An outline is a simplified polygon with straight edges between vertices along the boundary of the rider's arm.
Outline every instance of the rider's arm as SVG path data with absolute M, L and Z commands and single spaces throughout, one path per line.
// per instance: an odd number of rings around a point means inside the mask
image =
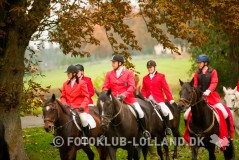
M 135 90 L 135 84 L 134 75 L 132 71 L 129 71 L 128 77 L 127 78 L 128 82 L 128 86 L 127 90 L 122 94 L 125 94 L 127 98 L 129 94 L 130 96 Z
M 102 88 L 102 91 L 107 90 L 111 89 L 110 88 L 110 72 L 107 72 L 105 79 L 104 84 Z
M 195 72 L 194 77 L 194 87 L 198 87 L 198 76 L 197 72 Z
M 81 91 L 81 96 L 85 97 L 84 98 L 81 104 L 81 106 L 87 106 L 88 105 L 90 101 L 89 100 L 89 94 L 87 85 L 85 81 L 80 81 L 82 82 L 80 87 Z
M 212 92 L 216 89 L 218 82 L 218 78 L 216 70 L 214 69 L 212 72 L 211 77 L 211 81 L 208 89 L 206 90 L 210 90 Z
M 165 75 L 163 75 L 161 81 L 163 89 L 164 92 L 166 96 L 168 101 L 174 100 L 173 99 L 173 98 L 167 83 L 165 77 Z
M 88 90 L 90 97 L 94 96 L 94 91 L 93 84 L 91 80 L 91 78 L 89 78 L 89 80 L 87 84 Z
M 144 97 L 147 98 L 146 96 L 147 94 L 147 89 L 145 80 L 145 76 L 143 79 L 143 80 L 141 92 Z
M 62 104 L 67 104 L 66 101 L 66 93 L 65 88 L 65 84 L 64 82 L 62 89 L 62 93 L 60 99 L 60 100 Z

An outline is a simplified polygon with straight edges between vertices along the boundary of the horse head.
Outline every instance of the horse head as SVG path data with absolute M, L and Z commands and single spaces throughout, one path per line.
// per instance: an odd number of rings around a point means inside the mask
M 103 130 L 107 129 L 108 128 L 110 123 L 114 116 L 114 106 L 117 101 L 115 97 L 111 94 L 111 90 L 106 90 L 108 91 L 102 91 L 98 96 L 97 106 L 99 110 L 99 112 L 101 119 L 101 126 Z
M 236 96 L 237 88 L 236 86 L 235 89 L 228 88 L 227 90 L 227 88 L 223 86 L 223 90 L 225 95 L 224 98 L 225 101 L 227 106 L 231 109 L 232 109 L 236 107 L 237 104 L 238 106 L 239 101 Z
M 202 97 L 202 93 L 199 89 L 194 87 L 193 85 L 194 81 L 194 79 L 193 79 L 189 82 L 184 82 L 179 79 L 180 85 L 181 85 L 181 89 L 179 93 L 180 95 L 180 97 L 178 105 L 181 109 L 182 107 L 182 111 L 184 111 L 189 107 L 194 105 L 192 104 L 195 104 L 201 100 L 198 100 Z
M 53 94 L 51 98 L 47 100 L 44 100 L 44 105 L 42 109 L 43 113 L 44 123 L 44 128 L 47 132 L 51 132 L 50 131 L 55 128 L 54 127 L 58 121 L 60 116 L 59 112 L 62 110 L 67 114 L 68 112 L 66 108 L 61 104 L 61 102 L 56 99 L 55 94 Z

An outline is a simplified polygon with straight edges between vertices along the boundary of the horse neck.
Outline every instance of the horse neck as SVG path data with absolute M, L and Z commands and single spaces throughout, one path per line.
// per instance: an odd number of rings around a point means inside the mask
M 195 124 L 195 126 L 199 126 L 203 128 L 208 126 L 209 124 L 210 126 L 212 115 L 212 111 L 207 105 L 205 102 L 206 101 L 203 101 L 199 103 L 194 106 L 191 107 L 192 117 L 193 124 Z
M 123 118 L 121 113 L 123 112 L 123 107 L 122 109 L 123 105 L 122 107 L 123 103 L 124 102 L 120 102 L 120 104 L 118 103 L 116 99 L 114 99 L 113 102 L 113 117 L 116 116 L 113 120 L 113 121 L 118 122 L 120 122 L 122 119 Z
M 61 106 L 57 105 L 57 116 L 58 118 L 56 120 L 56 126 L 60 126 L 63 125 L 69 121 L 70 117 L 70 116 L 65 113 L 62 109 Z

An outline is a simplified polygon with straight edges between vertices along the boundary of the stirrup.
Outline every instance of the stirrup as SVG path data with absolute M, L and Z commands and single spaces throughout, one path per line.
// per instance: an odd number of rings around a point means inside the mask
M 165 135 L 172 135 L 172 131 L 168 126 L 165 130 Z
M 88 141 L 88 137 L 82 137 L 81 140 L 81 144 L 84 145 L 84 146 L 89 144 Z
M 151 137 L 151 133 L 150 135 L 149 131 L 145 130 L 143 131 L 143 135 L 146 139 L 150 139 Z

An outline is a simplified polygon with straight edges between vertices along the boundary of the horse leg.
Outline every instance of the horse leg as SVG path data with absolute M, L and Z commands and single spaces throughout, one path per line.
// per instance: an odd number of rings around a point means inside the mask
M 215 151 L 215 144 L 210 143 L 210 144 L 205 145 L 208 147 L 204 147 L 208 150 L 209 154 L 209 160 L 216 160 Z
M 224 152 L 224 156 L 225 160 L 235 160 L 235 154 L 233 140 L 229 140 L 228 144 L 229 143 L 228 147 L 227 145 L 226 148 Z
M 140 146 L 136 146 L 134 147 L 133 158 L 135 160 L 139 160 L 140 158 Z
M 134 151 L 136 150 L 135 147 L 134 146 L 130 144 L 130 145 L 127 146 L 128 157 L 127 158 L 128 160 L 132 160 L 133 158 L 134 156 L 135 158 Z M 136 152 L 137 152 L 138 151 L 136 151 Z M 136 158 L 137 158 L 137 157 L 136 156 Z M 138 158 L 138 160 L 139 160 L 139 159 Z
M 169 153 L 168 144 L 163 144 L 164 149 L 166 154 L 166 160 L 170 160 Z
M 106 160 L 108 155 L 108 151 L 106 147 L 104 146 L 98 146 L 97 149 L 100 159 L 101 160 Z
M 191 146 L 192 156 L 192 160 L 197 160 L 198 148 L 197 146 Z
M 60 147 L 59 149 L 61 160 L 76 160 L 76 154 L 77 150 L 76 146 L 72 146 L 68 147 Z
M 179 132 L 177 128 L 177 130 L 173 130 L 173 134 L 175 141 L 174 148 L 173 159 L 177 159 L 177 147 L 180 145 L 178 144 L 182 144 L 180 140 L 183 140 L 179 138 L 181 137 Z
M 89 160 L 94 160 L 94 153 L 91 149 L 89 145 L 85 145 L 87 146 L 82 146 L 83 151 L 86 153 Z
M 162 149 L 160 145 L 157 145 L 157 152 L 161 160 L 164 160 Z
M 108 149 L 110 157 L 111 160 L 116 160 L 116 148 L 109 146 Z

